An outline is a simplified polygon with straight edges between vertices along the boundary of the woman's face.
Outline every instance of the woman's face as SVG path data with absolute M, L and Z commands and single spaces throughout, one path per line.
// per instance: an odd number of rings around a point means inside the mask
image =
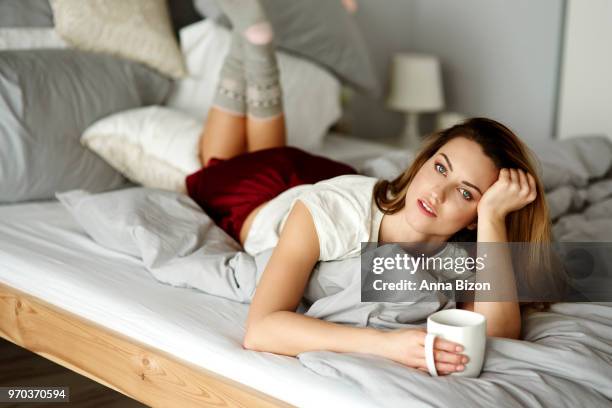
M 499 172 L 491 159 L 485 155 L 480 145 L 473 141 L 463 137 L 457 137 L 446 143 L 422 166 L 409 186 L 406 195 L 405 205 L 402 210 L 404 219 L 415 232 L 431 236 L 438 236 L 445 240 L 449 238 L 458 231 L 466 227 L 474 228 L 476 220 L 478 203 L 485 191 L 497 180 Z M 433 214 L 426 210 L 427 205 Z

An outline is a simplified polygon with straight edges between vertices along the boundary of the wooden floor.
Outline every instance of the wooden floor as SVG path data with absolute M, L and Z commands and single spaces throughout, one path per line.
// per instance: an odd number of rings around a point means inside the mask
M 70 390 L 70 403 L 42 403 L 34 404 L 18 403 L 14 404 L 0 403 L 0 407 L 29 408 L 37 407 L 46 408 L 51 407 L 116 408 L 125 408 L 146 407 L 144 405 L 100 384 L 52 362 L 12 343 L 0 338 L 0 386 L 68 386 Z

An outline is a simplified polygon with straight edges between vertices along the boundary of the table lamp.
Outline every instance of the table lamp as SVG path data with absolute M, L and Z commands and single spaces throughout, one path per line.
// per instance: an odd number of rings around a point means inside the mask
M 418 122 L 420 113 L 440 111 L 444 106 L 444 99 L 440 66 L 438 59 L 432 55 L 400 53 L 393 56 L 390 93 L 386 104 L 392 109 L 406 113 L 406 123 L 402 138 L 405 145 L 411 148 L 417 148 L 421 143 Z

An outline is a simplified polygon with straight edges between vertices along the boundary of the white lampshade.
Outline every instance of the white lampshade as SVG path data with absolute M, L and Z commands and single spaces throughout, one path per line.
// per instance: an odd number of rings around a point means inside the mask
M 389 107 L 395 110 L 406 112 L 435 112 L 441 110 L 444 106 L 444 99 L 440 66 L 439 61 L 434 56 L 419 54 L 395 54 L 392 65 L 390 94 L 387 103 Z

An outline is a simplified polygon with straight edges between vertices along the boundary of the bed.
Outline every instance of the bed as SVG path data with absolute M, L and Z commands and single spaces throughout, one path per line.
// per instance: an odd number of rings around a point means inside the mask
M 230 406 L 395 406 L 408 403 L 412 406 L 471 406 L 496 404 L 502 406 L 608 406 L 612 397 L 612 303 L 559 303 L 551 311 L 532 314 L 524 323 L 524 341 L 489 338 L 487 348 L 487 360 L 480 379 L 432 378 L 423 373 L 368 354 L 320 352 L 301 353 L 297 358 L 246 350 L 241 345 L 248 304 L 210 295 L 198 290 L 161 284 L 144 266 L 141 259 L 105 248 L 94 241 L 57 200 L 0 206 L 0 336 L 151 406 L 212 406 L 222 404 Z M 588 219 L 586 215 L 596 204 L 610 206 L 610 194 L 577 214 L 566 208 L 554 225 L 559 236 L 572 232 L 574 240 L 595 234 L 600 241 L 610 240 L 609 232 L 599 227 L 612 224 L 612 217 Z M 388 150 L 365 163 L 360 155 L 347 155 L 343 159 L 362 163 L 363 169 L 374 160 L 391 165 L 403 155 Z M 352 142 L 341 136 L 332 136 L 333 144 Z M 549 195 L 553 205 L 563 205 L 551 191 Z M 391 148 L 369 142 L 363 142 L 383 150 Z M 602 179 L 585 188 L 601 187 Z M 592 142 L 589 147 L 601 150 L 602 145 Z M 574 226 L 564 230 L 563 224 L 569 222 Z M 588 141 L 580 141 L 583 153 Z

